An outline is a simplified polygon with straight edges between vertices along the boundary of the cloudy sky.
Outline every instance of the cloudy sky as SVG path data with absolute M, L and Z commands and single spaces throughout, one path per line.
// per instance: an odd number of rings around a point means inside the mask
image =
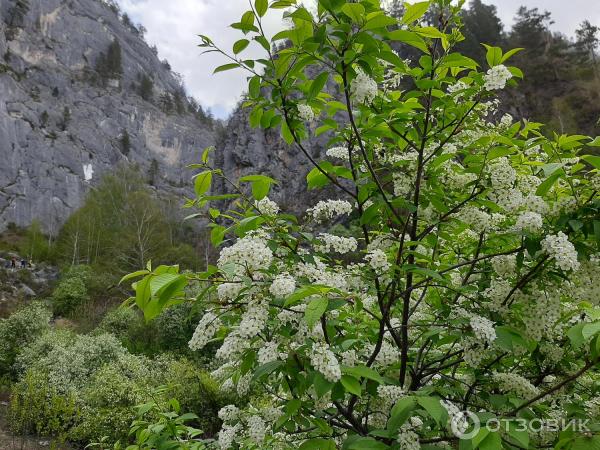
M 196 46 L 200 41 L 198 34 L 208 35 L 223 48 L 229 49 L 240 36 L 239 32 L 227 28 L 232 23 L 237 22 L 248 4 L 246 0 L 118 0 L 123 10 L 129 14 L 135 22 L 143 24 L 147 29 L 146 40 L 158 47 L 160 57 L 168 59 L 174 70 L 182 75 L 188 90 L 205 108 L 210 108 L 217 117 L 225 118 L 238 101 L 246 83 L 246 75 L 240 70 L 211 75 L 214 68 L 226 62 L 223 57 L 215 54 L 201 55 L 201 49 Z M 484 3 L 495 4 L 505 25 L 510 26 L 515 12 L 519 6 L 536 7 L 552 12 L 555 23 L 553 29 L 572 35 L 578 24 L 586 18 L 600 26 L 600 0 L 484 0 Z M 274 12 L 268 14 L 266 24 L 267 33 L 277 31 L 281 23 L 281 15 Z M 249 57 L 262 56 L 261 48 L 250 48 L 246 51 Z

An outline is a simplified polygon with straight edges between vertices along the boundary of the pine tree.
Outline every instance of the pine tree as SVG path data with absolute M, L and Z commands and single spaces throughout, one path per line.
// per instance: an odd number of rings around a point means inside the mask
M 119 140 L 120 145 L 122 154 L 127 155 L 129 154 L 131 147 L 131 143 L 130 136 L 127 130 L 123 129 L 121 136 Z
M 576 45 L 580 50 L 584 52 L 585 57 L 592 66 L 596 78 L 599 78 L 598 74 L 596 58 L 596 51 L 600 43 L 600 27 L 594 26 L 587 20 L 585 20 L 576 31 L 576 39 L 577 37 Z
M 96 64 L 96 70 L 103 82 L 105 82 L 110 79 L 120 79 L 123 73 L 122 62 L 122 56 L 121 47 L 119 41 L 115 38 L 109 46 L 106 53 L 101 53 Z
M 471 0 L 468 9 L 465 9 L 461 15 L 465 26 L 462 31 L 466 39 L 458 45 L 458 49 L 481 63 L 485 61 L 485 49 L 481 44 L 483 43 L 495 46 L 500 46 L 504 40 L 503 33 L 503 25 L 497 14 L 497 10 L 496 6 L 483 4 L 481 0 Z
M 148 101 L 152 100 L 153 95 L 154 83 L 152 79 L 148 76 L 144 74 L 145 75 L 141 76 L 140 83 L 138 87 L 138 93 L 144 100 Z

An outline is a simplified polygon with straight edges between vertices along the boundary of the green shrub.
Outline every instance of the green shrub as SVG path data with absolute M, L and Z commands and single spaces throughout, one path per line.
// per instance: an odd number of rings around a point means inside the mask
M 29 369 L 21 380 L 13 386 L 7 418 L 11 429 L 17 433 L 34 433 L 40 435 L 48 435 L 57 436 L 63 439 L 67 436 L 69 430 L 77 420 L 79 413 L 77 404 L 74 396 L 61 394 L 52 388 L 47 374 L 37 369 Z
M 23 351 L 17 359 L 17 366 L 22 369 L 33 368 L 44 371 L 48 374 L 50 385 L 60 393 L 66 393 L 70 392 L 79 393 L 86 385 L 94 374 L 104 365 L 127 353 L 126 350 L 114 336 L 107 334 L 101 334 L 96 336 L 71 334 L 71 339 L 64 339 L 70 334 L 52 331 L 41 338 Z
M 41 303 L 37 302 L 18 310 L 6 319 L 0 319 L 0 375 L 11 373 L 15 361 L 20 350 L 32 342 L 49 328 L 49 323 L 52 315 L 49 309 Z
M 125 310 L 114 310 L 103 322 L 103 330 L 94 335 L 80 335 L 64 330 L 52 330 L 48 331 L 26 346 L 16 359 L 15 367 L 22 375 L 22 379 L 13 386 L 9 420 L 13 429 L 24 432 L 57 435 L 73 442 L 89 443 L 105 438 L 110 442 L 127 441 L 130 423 L 135 419 L 134 406 L 147 402 L 155 389 L 163 385 L 169 385 L 163 397 L 155 400 L 164 401 L 174 397 L 178 399 L 183 410 L 193 412 L 200 416 L 192 422 L 211 437 L 219 428 L 218 411 L 224 404 L 230 403 L 229 399 L 223 399 L 216 384 L 209 375 L 190 361 L 167 355 L 163 355 L 155 359 L 127 352 L 116 336 L 102 332 L 110 329 L 128 334 L 131 320 L 138 320 Z M 44 407 L 37 406 L 44 403 Z
M 52 294 L 53 308 L 56 314 L 66 316 L 76 308 L 89 300 L 89 296 L 87 284 L 91 276 L 91 271 L 89 267 L 80 265 L 81 266 L 72 266 L 65 274 Z

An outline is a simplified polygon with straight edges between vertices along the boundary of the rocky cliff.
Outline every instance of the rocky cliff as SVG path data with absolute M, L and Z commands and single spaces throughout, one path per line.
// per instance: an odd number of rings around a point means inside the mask
M 27 13 L 15 19 L 14 6 L 18 0 L 0 0 L 0 231 L 10 223 L 26 225 L 36 218 L 47 232 L 54 233 L 70 213 L 80 206 L 87 190 L 92 188 L 101 176 L 121 163 L 137 164 L 159 189 L 182 195 L 189 185 L 190 174 L 184 167 L 196 159 L 203 149 L 215 143 L 215 134 L 208 120 L 199 120 L 197 110 L 186 99 L 179 80 L 144 41 L 139 31 L 125 21 L 107 4 L 100 0 L 29 0 Z M 120 72 L 106 75 L 99 66 L 116 41 L 119 47 Z

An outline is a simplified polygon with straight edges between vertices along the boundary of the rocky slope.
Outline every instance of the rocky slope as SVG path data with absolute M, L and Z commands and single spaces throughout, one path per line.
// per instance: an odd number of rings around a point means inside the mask
M 0 60 L 0 231 L 10 223 L 26 225 L 36 218 L 47 232 L 54 233 L 70 213 L 80 206 L 86 193 L 102 175 L 121 163 L 134 163 L 152 178 L 158 189 L 182 195 L 189 185 L 190 172 L 183 168 L 196 159 L 203 149 L 215 143 L 216 135 L 209 123 L 188 112 L 188 103 L 184 98 L 185 111 L 170 111 L 160 100 L 181 90 L 180 82 L 165 63 L 160 60 L 135 29 L 121 20 L 114 10 L 100 0 L 29 0 L 29 10 L 18 27 L 11 26 L 10 9 L 16 0 L 1 0 L 0 5 Z M 99 82 L 96 69 L 99 59 L 116 38 L 121 48 L 122 76 Z M 145 101 L 138 93 L 142 76 L 153 78 L 153 97 Z

